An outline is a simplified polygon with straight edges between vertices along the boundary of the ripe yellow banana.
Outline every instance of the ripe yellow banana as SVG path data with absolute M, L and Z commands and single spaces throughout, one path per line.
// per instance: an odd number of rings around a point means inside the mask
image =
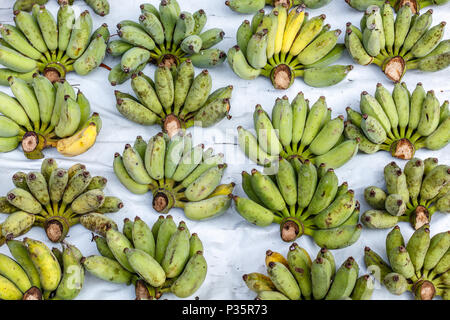
M 305 15 L 304 6 L 298 6 L 293 10 L 291 10 L 288 16 L 283 38 L 281 52 L 284 54 L 288 53 L 295 39 L 297 34 L 302 26 Z
M 52 291 L 56 289 L 61 279 L 61 268 L 56 258 L 50 249 L 43 243 L 39 241 L 30 239 L 28 238 L 24 238 L 24 242 L 27 247 L 30 257 L 32 261 L 39 273 L 41 285 L 43 290 L 48 291 Z
M 222 184 L 216 187 L 216 189 L 206 198 L 208 199 L 216 196 L 223 195 L 227 195 L 231 194 L 234 188 L 235 184 L 234 182 L 227 184 Z
M 97 134 L 97 128 L 96 124 L 92 122 L 86 127 L 77 132 L 76 134 L 68 138 L 59 140 L 57 144 L 57 151 L 61 154 L 69 157 L 76 156 L 85 152 L 92 147 L 96 140 Z
M 277 31 L 275 39 L 275 43 L 274 54 L 279 54 L 282 48 L 284 32 L 285 30 L 287 19 L 287 13 L 288 9 L 285 6 L 281 5 L 277 6 L 278 10 L 278 22 Z

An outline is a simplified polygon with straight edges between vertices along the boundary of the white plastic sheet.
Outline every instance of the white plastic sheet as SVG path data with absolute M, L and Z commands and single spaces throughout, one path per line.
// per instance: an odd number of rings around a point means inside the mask
M 275 90 L 268 79 L 261 77 L 252 81 L 246 81 L 239 78 L 225 64 L 210 70 L 213 80 L 213 90 L 231 83 L 234 87 L 231 110 L 232 120 L 224 120 L 211 129 L 189 129 L 193 134 L 195 143 L 204 143 L 206 147 L 214 147 L 215 151 L 224 153 L 229 166 L 224 177 L 224 182 L 236 181 L 235 193 L 243 197 L 240 174 L 242 170 L 250 170 L 256 166 L 247 160 L 236 144 L 236 126 L 252 127 L 252 114 L 255 105 L 259 103 L 270 113 L 275 99 L 286 94 L 292 101 L 298 91 L 303 91 L 306 98 L 313 102 L 325 95 L 329 107 L 333 108 L 333 117 L 344 114 L 347 106 L 358 109 L 360 91 L 374 92 L 376 84 L 380 82 L 391 90 L 393 86 L 376 66 L 365 67 L 357 65 L 344 81 L 330 88 L 313 88 L 306 86 L 300 78 L 286 91 Z M 256 295 L 248 289 L 242 280 L 242 274 L 256 271 L 265 273 L 264 259 L 267 248 L 287 255 L 289 244 L 279 239 L 279 225 L 262 228 L 248 224 L 233 208 L 217 219 L 201 222 L 186 220 L 182 211 L 174 208 L 170 213 L 177 222 L 185 219 L 190 230 L 199 234 L 205 246 L 205 256 L 208 262 L 208 275 L 203 285 L 191 298 L 197 296 L 201 299 L 253 299 Z M 103 128 L 94 147 L 86 153 L 74 158 L 64 158 L 54 150 L 46 150 L 45 155 L 56 159 L 60 167 L 67 168 L 78 162 L 84 163 L 93 175 L 103 175 L 108 179 L 107 194 L 119 196 L 126 206 L 119 212 L 111 215 L 121 228 L 123 219 L 127 217 L 132 219 L 137 215 L 151 225 L 159 216 L 151 207 L 151 194 L 138 196 L 130 193 L 122 186 L 113 173 L 112 166 L 114 152 L 122 152 L 125 143 L 133 143 L 138 134 L 147 139 L 159 132 L 159 126 L 145 127 L 126 120 L 116 111 L 113 90 L 118 89 L 132 94 L 129 82 L 115 88 L 110 86 L 107 80 L 108 71 L 100 68 L 83 78 L 71 72 L 66 79 L 73 85 L 77 85 L 90 100 L 93 111 L 99 112 L 103 120 Z M 368 209 L 363 197 L 363 189 L 370 185 L 383 186 L 383 167 L 394 159 L 386 152 L 379 152 L 373 155 L 359 154 L 337 171 L 340 182 L 347 181 L 361 203 L 361 213 Z M 235 13 L 224 5 L 224 0 L 179 0 L 182 10 L 193 12 L 201 8 L 205 10 L 208 16 L 207 28 L 221 27 L 226 32 L 225 39 L 217 46 L 225 51 L 235 44 L 235 32 L 244 19 L 250 20 L 252 16 Z M 368 246 L 385 257 L 385 237 L 389 230 L 372 230 L 364 229 L 361 238 L 353 246 L 333 252 L 339 266 L 348 256 L 353 256 L 360 266 L 360 274 L 366 272 L 363 260 L 364 247 Z M 77 299 L 134 299 L 134 287 L 108 283 L 87 274 L 85 284 Z M 18 170 L 26 171 L 39 170 L 42 161 L 27 160 L 20 150 L 0 155 L 0 194 L 4 195 L 13 187 L 11 176 Z M 434 89 L 440 101 L 450 98 L 449 69 L 434 73 L 423 73 L 409 70 L 404 79 L 411 91 L 420 80 L 426 90 Z M 335 0 L 324 8 L 309 11 L 311 16 L 325 13 L 332 29 L 342 29 L 341 43 L 344 37 L 345 23 L 349 21 L 358 26 L 362 13 L 351 8 L 342 0 Z M 125 19 L 137 20 L 140 13 L 139 5 L 146 0 L 110 0 L 111 14 L 103 18 L 92 13 L 95 28 L 106 21 L 113 35 L 118 22 Z M 71 229 L 67 240 L 79 247 L 85 256 L 98 254 L 90 232 L 78 224 Z M 438 151 L 419 150 L 415 155 L 421 158 L 438 157 L 441 163 L 450 163 L 450 146 Z M 450 229 L 450 216 L 438 212 L 432 219 L 431 234 Z M 0 23 L 12 23 L 12 0 L 0 0 Z M 433 25 L 450 18 L 450 4 L 433 8 Z M 399 297 L 391 295 L 385 288 L 378 285 L 373 295 L 373 299 L 412 299 L 411 293 L 406 293 Z M 298 244 L 307 249 L 311 256 L 315 256 L 319 249 L 309 237 L 305 236 L 297 240 Z M 35 227 L 26 236 L 44 241 L 51 247 L 56 245 L 47 241 L 43 230 Z M 409 239 L 413 231 L 408 223 L 400 223 L 405 239 Z M 76 0 L 75 6 L 79 13 L 88 8 L 83 1 Z M 346 53 L 338 64 L 355 64 Z M 56 0 L 50 0 L 48 7 L 55 15 L 57 11 Z M 112 67 L 120 61 L 110 57 L 104 62 Z M 154 67 L 147 66 L 144 72 L 153 77 Z M 0 252 L 8 253 L 7 246 L 2 246 Z M 164 298 L 177 299 L 173 294 L 167 294 Z M 396 160 L 400 166 L 404 167 L 405 161 Z M 444 38 L 449 38 L 450 32 L 447 28 Z M 155 5 L 159 4 L 158 0 L 150 0 Z M 0 222 L 7 216 L 0 214 Z M 10 92 L 3 86 L 0 90 Z

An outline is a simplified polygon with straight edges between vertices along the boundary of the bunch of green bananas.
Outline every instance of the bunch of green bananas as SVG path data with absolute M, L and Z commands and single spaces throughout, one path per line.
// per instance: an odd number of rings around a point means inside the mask
M 385 166 L 384 171 L 387 193 L 383 190 L 375 186 L 371 186 L 365 189 L 364 194 L 365 200 L 373 209 L 367 211 L 361 216 L 361 220 L 366 227 L 379 229 L 384 228 L 391 228 L 401 221 L 410 222 L 414 229 L 418 229 L 423 225 L 429 223 L 433 214 L 437 211 L 450 213 L 450 166 L 446 165 L 438 165 L 438 160 L 435 158 L 428 158 L 423 161 L 413 157 L 405 166 L 403 172 L 394 161 Z
M 32 81 L 33 74 L 39 71 L 52 82 L 65 78 L 67 72 L 74 71 L 80 75 L 86 75 L 101 65 L 106 53 L 107 45 L 110 36 L 106 23 L 92 33 L 92 19 L 88 11 L 83 11 L 76 20 L 73 8 L 66 3 L 62 3 L 55 20 L 52 14 L 44 6 L 34 5 L 31 14 L 24 11 L 14 11 L 16 26 L 5 24 L 0 25 L 0 64 L 7 68 L 0 69 L 0 84 L 5 85 L 10 76 L 18 77 L 28 82 Z
M 71 300 L 76 298 L 81 291 L 84 281 L 84 270 L 80 262 L 82 255 L 78 248 L 67 243 L 63 243 L 63 252 L 56 248 L 50 249 L 42 242 L 28 238 L 24 238 L 23 241 L 11 240 L 7 240 L 7 245 L 11 254 L 14 259 L 0 253 L 0 299 L 5 300 L 42 300 L 46 299 L 59 300 Z
M 58 167 L 55 159 L 47 158 L 42 163 L 40 172 L 35 171 L 30 173 L 18 172 L 14 174 L 12 178 L 15 188 L 9 191 L 5 197 L 0 197 L 0 213 L 10 214 L 1 225 L 0 243 L 6 239 L 12 239 L 24 234 L 33 226 L 38 226 L 44 228 L 49 239 L 53 242 L 60 242 L 64 240 L 71 226 L 89 219 L 93 216 L 100 216 L 104 219 L 108 219 L 102 214 L 120 211 L 123 206 L 121 200 L 115 197 L 105 195 L 103 191 L 107 183 L 107 179 L 100 176 L 92 177 L 84 165 L 78 163 L 66 170 Z
M 417 150 L 421 148 L 436 150 L 443 148 L 450 142 L 450 121 L 449 102 L 445 101 L 441 106 L 433 90 L 425 92 L 421 83 L 417 84 L 415 90 L 410 93 L 405 83 L 395 83 L 392 94 L 378 82 L 374 97 L 365 91 L 361 93 L 360 108 L 361 113 L 352 110 L 349 106 L 346 110 L 348 120 L 345 124 L 345 136 L 349 139 L 360 138 L 359 150 L 369 154 L 382 150 L 390 152 L 392 156 L 402 159 L 411 159 Z
M 441 41 L 446 23 L 442 22 L 430 28 L 432 21 L 432 9 L 421 15 L 413 13 L 410 2 L 400 8 L 394 21 L 394 9 L 386 2 L 382 7 L 374 6 L 369 6 L 360 22 L 360 29 L 347 22 L 345 45 L 355 62 L 362 65 L 375 64 L 380 67 L 387 77 L 394 82 L 399 82 L 407 70 L 415 69 L 432 72 L 444 69 L 450 64 L 450 40 Z
M 140 5 L 141 12 L 139 22 L 124 20 L 117 24 L 119 39 L 109 42 L 107 52 L 113 56 L 121 56 L 121 62 L 112 69 L 109 76 L 109 80 L 112 85 L 123 83 L 130 78 L 133 73 L 137 73 L 143 69 L 148 62 L 158 65 L 162 64 L 172 69 L 176 68 L 182 62 L 189 58 L 196 67 L 203 68 L 211 67 L 222 63 L 226 59 L 226 54 L 222 50 L 211 48 L 223 39 L 225 33 L 221 29 L 215 28 L 202 32 L 207 20 L 204 10 L 199 10 L 193 14 L 185 11 L 181 12 L 177 0 L 162 0 L 158 9 L 150 3 Z
M 309 8 L 316 9 L 324 6 L 331 2 L 331 0 L 229 0 L 224 3 L 232 10 L 241 13 L 255 13 L 263 8 L 267 5 L 274 7 L 278 5 L 283 4 L 290 8 L 293 6 L 303 5 Z
M 428 6 L 433 5 L 441 5 L 445 4 L 450 0 L 388 0 L 389 4 L 397 11 L 403 6 L 407 3 L 411 5 L 411 9 L 413 13 L 417 13 L 421 9 Z M 381 7 L 388 1 L 384 0 L 345 0 L 351 7 L 357 10 L 361 11 L 365 11 L 369 6 L 375 5 Z
M 162 294 L 170 292 L 181 298 L 185 298 L 194 294 L 203 283 L 207 273 L 207 263 L 203 255 L 203 244 L 196 233 L 191 234 L 185 222 L 181 221 L 177 226 L 169 214 L 166 218 L 161 215 L 151 228 L 137 216 L 133 221 L 125 218 L 122 232 L 118 232 L 116 224 L 111 224 L 102 229 L 101 235 L 92 237 L 100 254 L 82 258 L 81 262 L 87 271 L 93 275 L 103 280 L 126 285 L 135 284 L 136 300 L 148 300 L 159 299 Z M 99 232 L 97 226 L 93 226 L 92 231 Z
M 344 121 L 342 115 L 331 120 L 331 109 L 327 108 L 325 97 L 321 97 L 311 107 L 301 91 L 290 104 L 287 96 L 277 99 L 272 110 L 272 120 L 259 104 L 256 107 L 253 115 L 256 138 L 250 131 L 238 126 L 238 140 L 240 147 L 251 160 L 260 165 L 269 166 L 274 162 L 278 161 L 279 156 L 288 159 L 292 156 L 298 156 L 303 162 L 306 158 L 318 166 L 325 162 L 327 167 L 338 168 L 350 160 L 358 151 L 358 139 L 344 141 Z
M 165 64 L 160 64 L 155 71 L 154 81 L 149 77 L 140 72 L 131 76 L 131 86 L 137 98 L 117 90 L 115 92 L 117 110 L 129 120 L 145 125 L 160 124 L 163 129 L 171 137 L 181 129 L 193 126 L 209 127 L 215 124 L 228 115 L 230 108 L 230 100 L 233 88 L 231 85 L 226 87 L 220 88 L 211 93 L 212 80 L 208 70 L 204 70 L 196 76 L 192 62 L 188 59 L 179 65 L 174 73 Z
M 150 190 L 153 195 L 153 208 L 158 212 L 166 213 L 173 207 L 183 208 L 187 218 L 194 220 L 201 220 L 211 218 L 223 214 L 229 207 L 231 202 L 230 195 L 234 187 L 234 183 L 226 184 L 220 184 L 222 177 L 227 165 L 223 163 L 223 154 L 214 155 L 212 147 L 204 151 L 204 144 L 192 146 L 192 136 L 180 131 L 171 138 L 166 135 L 159 133 L 150 139 L 147 144 L 139 135 L 133 146 L 127 143 L 122 156 L 116 152 L 114 162 L 114 171 L 120 182 L 130 191 L 136 194 L 144 194 Z
M 414 232 L 406 245 L 399 227 L 395 226 L 388 234 L 386 240 L 386 252 L 389 263 L 385 262 L 379 255 L 366 246 L 365 251 L 364 260 L 368 270 L 394 295 L 400 295 L 407 291 L 411 291 L 417 300 L 431 300 L 436 296 L 440 296 L 445 300 L 450 300 L 450 231 L 445 231 L 437 234 L 430 238 L 430 230 L 429 225 L 424 225 Z
M 9 86 L 15 97 L 14 98 L 5 93 L 0 91 L 0 140 L 0 152 L 8 152 L 17 148 L 20 142 L 26 157 L 30 159 L 40 159 L 44 157 L 42 150 L 48 147 L 55 147 L 59 153 L 65 156 L 75 156 L 85 152 L 92 147 L 101 128 L 102 122 L 98 113 L 91 113 L 90 103 L 80 90 L 76 93 L 71 85 L 65 80 L 61 79 L 53 84 L 44 76 L 34 73 L 30 85 L 24 80 L 11 76 L 8 79 Z
M 243 275 L 243 279 L 249 289 L 257 293 L 257 300 L 352 300 L 370 300 L 374 289 L 374 282 L 372 276 L 364 275 L 358 278 L 360 268 L 354 258 L 350 257 L 336 270 L 335 259 L 331 252 L 323 247 L 318 253 L 316 259 L 312 261 L 307 251 L 293 242 L 285 259 L 282 254 L 270 250 L 266 252 L 265 262 L 268 276 L 257 272 Z
M 360 237 L 362 226 L 358 224 L 360 208 L 359 202 L 355 198 L 353 190 L 349 190 L 346 181 L 338 186 L 338 179 L 333 169 L 316 168 L 309 160 L 302 162 L 296 157 L 289 161 L 281 158 L 278 165 L 278 172 L 274 175 L 265 175 L 255 169 L 251 170 L 251 175 L 246 172 L 242 172 L 242 186 L 248 198 L 233 196 L 238 213 L 248 221 L 258 226 L 264 227 L 276 223 L 280 224 L 280 233 L 282 240 L 288 242 L 293 241 L 305 234 L 312 237 L 317 245 L 331 249 L 337 249 L 349 246 L 356 242 Z
M 84 0 L 86 4 L 90 6 L 94 11 L 97 15 L 104 16 L 109 14 L 110 6 L 108 0 Z M 50 0 L 16 0 L 14 4 L 13 10 L 17 10 L 26 11 L 30 12 L 34 4 L 40 5 L 44 5 Z M 60 5 L 67 4 L 73 5 L 74 0 L 57 0 Z
M 237 45 L 228 50 L 228 63 L 235 73 L 242 79 L 251 80 L 261 75 L 270 78 L 274 87 L 278 89 L 288 89 L 292 84 L 295 77 L 303 77 L 306 84 L 315 87 L 324 87 L 333 85 L 343 80 L 353 66 L 329 65 L 341 57 L 345 48 L 344 44 L 336 44 L 341 31 L 338 29 L 330 31 L 330 25 L 324 25 L 325 15 L 323 14 L 309 19 L 303 5 L 296 6 L 290 10 L 284 5 L 278 5 L 266 16 L 263 10 L 255 14 L 251 22 L 245 20 L 238 29 L 236 36 Z

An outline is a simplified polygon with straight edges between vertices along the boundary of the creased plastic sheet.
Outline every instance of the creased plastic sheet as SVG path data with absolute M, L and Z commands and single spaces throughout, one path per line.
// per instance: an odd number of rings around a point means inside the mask
M 358 108 L 360 92 L 365 90 L 373 94 L 378 81 L 391 90 L 393 86 L 376 66 L 365 67 L 357 65 L 344 81 L 330 88 L 312 88 L 305 85 L 301 79 L 296 80 L 290 89 L 283 91 L 274 90 L 269 80 L 263 77 L 250 81 L 240 79 L 225 64 L 210 70 L 213 80 L 213 90 L 231 83 L 234 87 L 231 110 L 232 120 L 224 120 L 211 129 L 189 129 L 193 134 L 195 143 L 204 143 L 206 147 L 214 147 L 216 152 L 224 152 L 228 165 L 223 181 L 227 183 L 233 181 L 237 184 L 235 194 L 244 196 L 240 183 L 242 170 L 250 171 L 255 165 L 247 160 L 236 144 L 236 126 L 252 128 L 252 113 L 256 104 L 261 104 L 270 114 L 275 98 L 286 95 L 292 100 L 299 91 L 303 91 L 306 97 L 313 103 L 321 96 L 325 96 L 329 107 L 333 108 L 333 117 L 345 114 L 345 107 Z M 262 228 L 248 224 L 233 208 L 220 217 L 208 221 L 198 222 L 186 220 L 181 210 L 173 209 L 170 213 L 176 222 L 185 219 L 191 232 L 197 232 L 204 243 L 208 269 L 207 277 L 202 287 L 190 298 L 197 296 L 201 299 L 253 299 L 256 295 L 248 289 L 242 280 L 242 275 L 251 272 L 265 272 L 264 259 L 267 248 L 287 255 L 289 244 L 279 239 L 279 225 Z M 133 143 L 138 134 L 147 140 L 160 131 L 159 127 L 145 127 L 126 120 L 116 111 L 113 90 L 118 89 L 132 94 L 129 82 L 115 88 L 110 86 L 107 80 L 108 71 L 100 68 L 84 78 L 70 72 L 66 80 L 75 85 L 90 99 L 92 110 L 100 113 L 103 121 L 103 128 L 94 147 L 87 152 L 75 158 L 64 158 L 54 150 L 45 150 L 45 156 L 55 158 L 61 167 L 66 168 L 77 162 L 84 163 L 92 174 L 105 176 L 108 180 L 106 194 L 120 197 L 126 206 L 120 211 L 111 215 L 121 228 L 125 217 L 132 219 L 137 215 L 149 224 L 153 224 L 159 215 L 151 207 L 151 194 L 133 195 L 122 186 L 112 171 L 113 154 L 122 151 L 126 143 Z M 386 152 L 379 152 L 373 155 L 359 154 L 337 171 L 340 182 L 347 181 L 361 203 L 361 213 L 369 208 L 363 198 L 363 189 L 370 185 L 383 186 L 383 167 L 394 159 Z M 207 28 L 219 27 L 225 30 L 225 40 L 216 46 L 225 51 L 235 44 L 235 32 L 244 19 L 250 20 L 252 16 L 235 13 L 224 5 L 224 0 L 178 0 L 182 10 L 193 12 L 201 8 L 205 10 L 208 16 Z M 333 251 L 338 267 L 348 256 L 354 256 L 360 267 L 360 275 L 366 272 L 363 260 L 364 247 L 368 246 L 385 257 L 385 237 L 389 230 L 364 230 L 359 241 L 351 247 Z M 108 283 L 87 274 L 83 289 L 77 299 L 134 299 L 134 287 Z M 28 161 L 19 149 L 6 154 L 0 154 L 0 194 L 4 195 L 13 187 L 11 176 L 17 171 L 39 170 L 42 161 Z M 436 73 L 421 73 L 417 71 L 408 71 L 404 79 L 411 91 L 420 80 L 426 90 L 434 89 L 440 102 L 450 98 L 450 68 Z M 362 13 L 351 8 L 342 0 L 335 0 L 323 9 L 309 10 L 311 17 L 324 13 L 332 29 L 343 29 L 340 40 L 344 38 L 345 23 L 349 21 L 358 26 Z M 94 28 L 105 22 L 109 25 L 111 34 L 115 34 L 115 24 L 124 19 L 137 20 L 140 14 L 139 5 L 146 0 L 110 0 L 111 13 L 103 18 L 93 14 Z M 79 247 L 85 256 L 98 254 L 89 231 L 78 225 L 71 229 L 67 241 Z M 450 216 L 440 213 L 433 215 L 431 227 L 431 235 L 450 229 Z M 438 157 L 441 163 L 450 163 L 450 146 L 438 151 L 419 150 L 415 155 L 420 158 Z M 0 23 L 12 23 L 12 0 L 0 0 Z M 450 5 L 433 7 L 433 25 L 450 18 Z M 373 295 L 373 299 L 411 299 L 412 295 L 408 292 L 399 297 L 392 295 L 383 287 L 378 285 Z M 297 240 L 298 244 L 307 249 L 313 258 L 319 249 L 309 237 L 305 236 Z M 35 227 L 25 236 L 45 241 L 50 247 L 59 245 L 48 242 L 43 230 Z M 408 240 L 413 231 L 408 223 L 400 223 L 404 238 Z M 83 1 L 76 0 L 75 6 L 78 13 L 88 8 Z M 56 0 L 50 0 L 48 7 L 55 15 L 57 11 Z M 338 64 L 354 64 L 346 53 Z M 112 67 L 120 61 L 110 57 L 104 62 Z M 154 67 L 147 66 L 144 72 L 153 77 Z M 163 298 L 176 299 L 173 294 L 166 294 Z M 7 246 L 2 246 L 0 252 L 8 253 Z M 406 161 L 396 160 L 402 168 Z M 444 39 L 449 37 L 450 33 L 447 27 Z M 0 214 L 0 222 L 7 216 Z M 10 92 L 8 88 L 2 87 L 2 91 Z M 158 5 L 158 1 L 152 0 L 153 5 Z

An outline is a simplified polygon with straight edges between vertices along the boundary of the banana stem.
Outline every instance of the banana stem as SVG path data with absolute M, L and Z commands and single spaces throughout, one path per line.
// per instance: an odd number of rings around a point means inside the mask
M 282 218 L 277 216 L 278 215 L 273 214 L 273 222 L 278 223 L 276 224 L 281 224 L 282 220 L 283 220 Z
M 52 203 L 48 203 L 45 207 L 46 207 L 46 209 L 50 216 L 52 216 L 54 214 L 53 211 L 51 204 Z
M 174 207 L 183 208 L 185 207 L 185 203 L 181 201 L 177 200 L 175 200 Z
M 54 201 L 52 201 L 53 211 L 53 213 L 57 213 L 58 211 L 58 202 Z
M 60 215 L 63 215 L 65 211 L 67 204 L 64 202 L 62 202 L 60 207 L 58 211 L 59 216 Z
M 410 142 L 414 144 L 421 136 L 417 131 L 415 134 L 413 134 L 410 140 Z

